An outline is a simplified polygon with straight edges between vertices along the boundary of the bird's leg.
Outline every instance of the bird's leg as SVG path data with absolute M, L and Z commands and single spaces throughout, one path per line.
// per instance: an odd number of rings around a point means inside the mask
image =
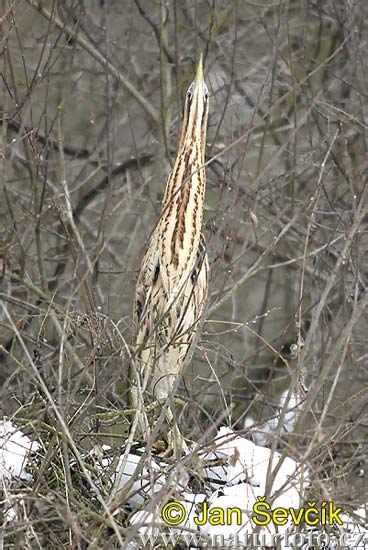
M 173 414 L 170 405 L 166 412 L 166 418 L 168 422 L 172 427 L 168 434 L 168 438 L 169 446 L 173 449 L 175 457 L 177 458 L 181 457 L 183 453 L 185 453 L 188 449 L 186 442 L 177 424 L 174 419 L 174 415 Z
M 133 422 L 138 430 L 136 428 L 133 432 L 138 433 L 139 437 L 143 437 L 147 440 L 151 439 L 150 438 L 151 432 L 148 419 L 146 412 L 145 407 L 141 386 L 133 385 L 131 389 L 131 400 L 136 412 L 135 413 L 139 422 Z
M 166 404 L 167 408 L 165 412 L 165 417 L 169 427 L 169 431 L 167 435 L 168 446 L 170 451 L 173 451 L 176 458 L 180 457 L 189 449 L 182 434 L 176 422 L 170 405 Z M 136 414 L 138 417 L 138 423 L 140 434 L 146 441 L 150 441 L 152 431 L 150 427 L 146 411 L 143 396 L 142 387 L 139 383 L 139 388 L 135 384 L 131 389 L 131 394 L 132 400 L 136 409 Z
M 165 418 L 168 425 L 168 431 L 167 438 L 169 447 L 174 453 L 177 458 L 181 456 L 183 452 L 187 451 L 188 447 L 183 436 L 180 431 L 173 413 L 172 405 L 171 401 L 178 385 L 178 375 L 169 374 L 171 375 L 161 376 L 154 386 L 154 391 L 155 396 L 162 407 L 164 407 Z M 164 371 L 169 371 L 170 367 L 166 362 L 167 360 L 163 354 L 161 357 L 161 369 Z

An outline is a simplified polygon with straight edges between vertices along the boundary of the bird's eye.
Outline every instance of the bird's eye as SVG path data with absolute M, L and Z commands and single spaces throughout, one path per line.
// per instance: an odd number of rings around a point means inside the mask
M 193 94 L 189 89 L 187 92 L 187 97 L 189 102 L 193 101 L 192 100 Z

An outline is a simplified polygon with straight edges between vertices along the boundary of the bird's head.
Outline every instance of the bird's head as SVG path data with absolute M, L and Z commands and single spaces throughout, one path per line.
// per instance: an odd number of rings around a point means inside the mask
M 198 66 L 196 76 L 193 82 L 189 86 L 186 96 L 179 151 L 183 148 L 192 147 L 197 143 L 200 148 L 203 161 L 204 163 L 204 158 L 209 102 L 209 92 L 203 76 L 203 60 L 201 54 Z

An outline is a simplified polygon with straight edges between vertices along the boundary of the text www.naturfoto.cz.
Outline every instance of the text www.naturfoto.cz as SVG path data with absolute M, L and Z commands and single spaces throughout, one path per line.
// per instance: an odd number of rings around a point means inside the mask
M 348 532 L 348 526 L 346 525 L 347 530 L 336 535 L 330 534 L 324 531 L 312 531 L 309 533 L 279 534 L 261 533 L 255 534 L 246 532 L 241 535 L 235 534 L 231 536 L 217 535 L 206 537 L 197 534 L 186 532 L 181 532 L 170 530 L 165 533 L 155 534 L 138 534 L 139 543 L 142 543 L 142 548 L 149 548 L 159 543 L 167 548 L 171 548 L 180 542 L 182 546 L 189 548 L 201 545 L 201 548 L 216 549 L 232 549 L 240 550 L 252 548 L 263 548 L 267 547 L 303 549 L 317 545 L 323 547 L 328 548 L 330 544 L 334 547 L 342 546 L 350 550 L 366 549 L 368 544 L 368 537 L 366 532 L 360 533 L 352 533 Z

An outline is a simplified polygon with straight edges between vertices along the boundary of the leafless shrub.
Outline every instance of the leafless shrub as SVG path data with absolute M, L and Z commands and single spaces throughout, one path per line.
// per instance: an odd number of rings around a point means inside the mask
M 366 488 L 367 440 L 367 181 L 367 87 L 366 46 L 368 7 L 364 0 L 252 2 L 195 0 L 169 3 L 141 0 L 99 2 L 4 0 L 1 18 L 2 47 L 1 231 L 1 317 L 0 352 L 1 412 L 26 427 L 43 445 L 44 454 L 32 488 L 22 498 L 22 519 L 6 532 L 9 539 L 25 545 L 27 521 L 32 531 L 30 547 L 85 547 L 92 540 L 99 549 L 123 541 L 128 511 L 120 519 L 113 518 L 107 489 L 97 488 L 82 454 L 106 442 L 118 448 L 126 439 L 133 416 L 128 400 L 131 309 L 137 265 L 158 214 L 166 180 L 176 148 L 183 94 L 193 75 L 196 55 L 204 50 L 206 79 L 211 95 L 205 214 L 205 229 L 211 266 L 210 296 L 201 337 L 178 390 L 184 405 L 177 408 L 184 434 L 206 445 L 223 422 L 256 437 L 256 430 L 266 430 L 266 442 L 305 462 L 313 473 L 312 494 L 352 507 L 362 503 Z M 292 395 L 298 395 L 296 425 L 285 434 L 284 421 Z M 275 429 L 270 433 L 265 422 L 273 416 Z

